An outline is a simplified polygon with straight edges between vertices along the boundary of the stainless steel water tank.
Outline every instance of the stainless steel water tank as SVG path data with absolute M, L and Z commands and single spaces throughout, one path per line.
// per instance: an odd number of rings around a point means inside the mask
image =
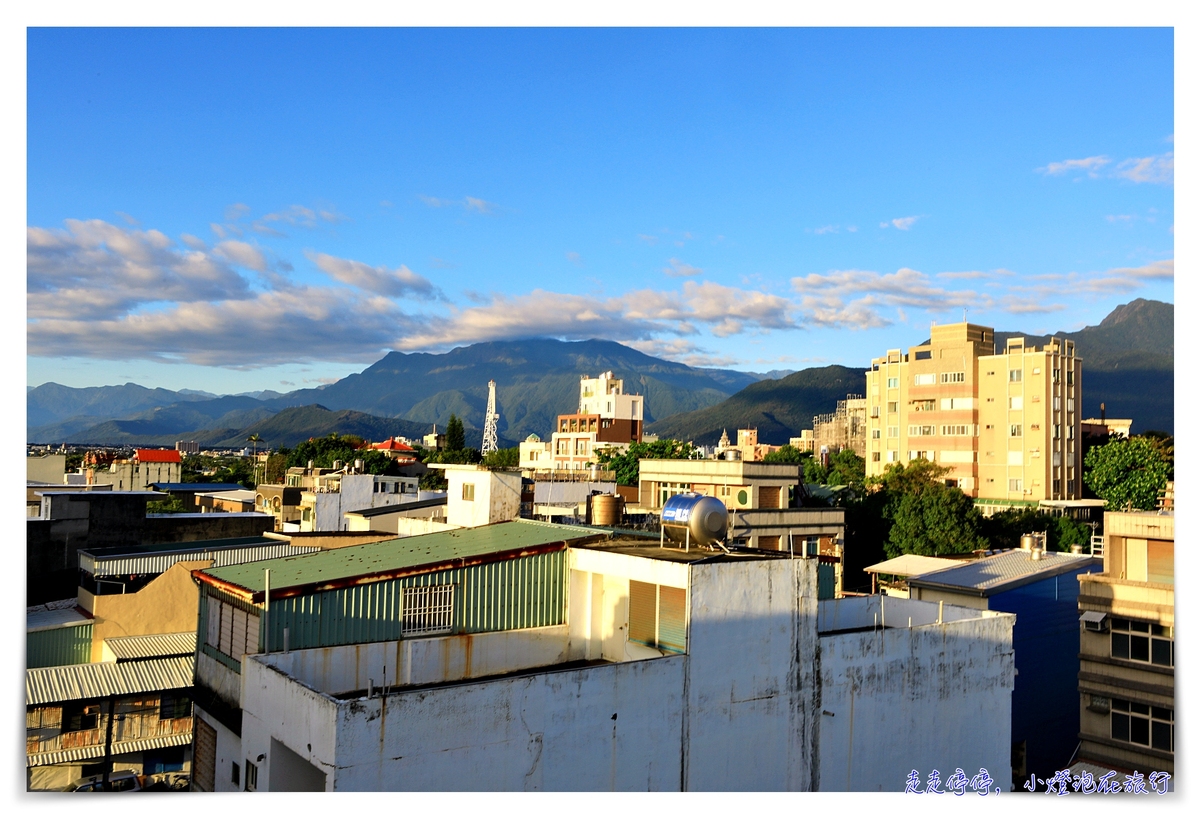
M 661 522 L 665 535 L 673 541 L 681 543 L 689 542 L 701 545 L 708 545 L 725 539 L 727 529 L 728 513 L 724 503 L 713 497 L 691 493 L 676 495 L 668 498 L 662 509 Z

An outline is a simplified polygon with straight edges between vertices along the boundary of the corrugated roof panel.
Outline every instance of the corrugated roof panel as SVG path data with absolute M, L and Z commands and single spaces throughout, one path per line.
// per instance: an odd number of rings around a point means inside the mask
M 212 559 L 217 567 L 312 553 L 321 550 L 318 546 L 296 545 L 281 541 L 271 540 L 260 543 L 239 547 L 183 549 L 172 552 L 130 555 L 99 556 L 86 552 L 80 552 L 80 568 L 97 577 L 164 573 L 177 562 Z
M 275 591 L 318 583 L 328 583 L 491 554 L 606 536 L 605 532 L 585 527 L 564 525 L 521 519 L 474 528 L 466 528 L 325 551 L 320 553 L 258 562 L 252 565 L 238 565 L 205 569 L 198 574 L 253 593 L 264 591 L 264 569 L 271 569 L 272 599 Z
M 89 623 L 92 621 L 76 609 L 72 607 L 59 609 L 27 612 L 27 632 L 33 632 L 65 627 L 74 627 Z
M 901 576 L 914 576 L 933 572 L 962 565 L 964 561 L 912 554 L 905 554 L 867 567 L 863 570 L 870 573 L 877 573 Z
M 104 644 L 119 661 L 125 661 L 161 657 L 181 656 L 194 654 L 196 646 L 196 632 L 176 633 L 108 638 L 104 640 Z
M 82 747 L 39 754 L 27 754 L 27 767 L 73 762 L 93 758 L 102 758 L 105 754 L 105 748 L 103 744 Z M 121 742 L 114 742 L 112 746 L 113 755 L 138 752 L 175 746 L 190 745 L 193 733 L 187 732 Z
M 193 685 L 194 656 L 114 663 L 99 663 L 32 669 L 26 671 L 26 706 L 186 688 Z
M 910 586 L 922 587 L 933 586 L 970 589 L 983 592 L 994 592 L 1008 586 L 1055 575 L 1087 566 L 1091 561 L 1100 562 L 1089 556 L 1057 552 L 1047 552 L 1038 560 L 1031 560 L 1030 551 L 1015 549 L 977 560 L 968 561 L 957 566 L 934 571 L 910 578 Z

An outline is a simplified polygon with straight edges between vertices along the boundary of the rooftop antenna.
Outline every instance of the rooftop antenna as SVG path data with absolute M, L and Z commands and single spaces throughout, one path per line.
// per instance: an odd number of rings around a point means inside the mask
M 488 401 L 482 443 L 481 453 L 485 456 L 489 453 L 498 450 L 497 431 L 497 414 L 496 409 L 495 380 L 488 380 Z

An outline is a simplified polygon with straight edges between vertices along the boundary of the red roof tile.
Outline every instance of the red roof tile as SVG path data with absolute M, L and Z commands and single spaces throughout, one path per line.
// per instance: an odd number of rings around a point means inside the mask
M 179 451 L 175 450 L 149 449 L 138 449 L 136 452 L 136 459 L 142 463 L 181 463 L 181 456 Z

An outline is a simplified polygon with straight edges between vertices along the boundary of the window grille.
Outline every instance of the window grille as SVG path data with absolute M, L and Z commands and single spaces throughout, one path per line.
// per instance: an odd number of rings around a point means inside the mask
M 412 587 L 404 589 L 402 631 L 404 637 L 445 633 L 451 632 L 453 628 L 454 596 L 454 585 L 437 585 L 431 586 Z

